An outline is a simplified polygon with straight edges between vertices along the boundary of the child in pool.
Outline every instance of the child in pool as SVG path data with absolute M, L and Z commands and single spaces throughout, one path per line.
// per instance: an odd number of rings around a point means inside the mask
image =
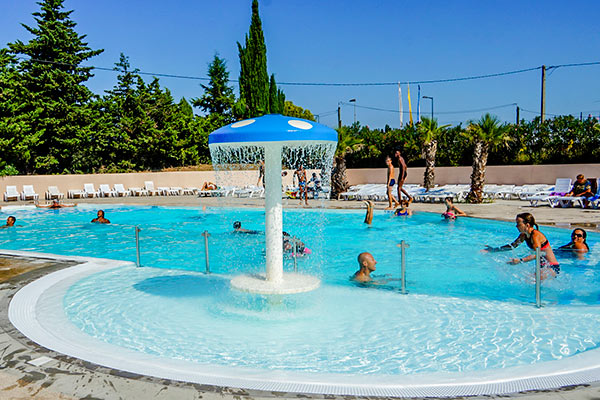
M 441 215 L 447 220 L 454 220 L 459 216 L 467 216 L 467 214 L 454 205 L 453 202 L 452 197 L 446 197 L 444 201 L 446 206 L 446 211 Z
M 413 211 L 409 209 L 410 201 L 411 200 L 402 199 L 399 204 L 400 208 L 399 206 L 394 212 L 394 216 L 409 216 L 413 215 Z

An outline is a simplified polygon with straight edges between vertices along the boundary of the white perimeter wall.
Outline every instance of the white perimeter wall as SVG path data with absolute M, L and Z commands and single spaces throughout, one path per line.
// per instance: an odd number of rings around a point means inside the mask
M 204 182 L 216 182 L 214 171 L 182 171 L 180 172 L 162 172 L 83 175 L 41 175 L 0 177 L 0 191 L 4 194 L 7 185 L 16 185 L 18 192 L 22 191 L 22 185 L 33 185 L 36 192 L 42 198 L 48 186 L 58 186 L 59 190 L 66 194 L 69 189 L 83 189 L 84 183 L 93 183 L 97 189 L 100 184 L 109 184 L 122 183 L 126 188 L 133 187 L 144 187 L 144 181 L 153 181 L 156 187 L 163 186 L 196 187 L 200 188 Z M 500 184 L 514 184 L 518 185 L 536 183 L 542 183 L 553 184 L 557 178 L 570 178 L 574 179 L 577 174 L 582 173 L 587 177 L 600 178 L 600 164 L 571 164 L 569 165 L 507 166 L 488 166 L 486 170 L 486 182 Z M 470 183 L 471 167 L 437 167 L 435 171 L 435 183 L 440 185 L 455 183 Z M 348 182 L 352 185 L 368 183 L 386 183 L 386 167 L 375 169 L 347 169 Z M 226 181 L 216 183 L 238 186 L 256 185 L 258 178 L 258 170 L 226 172 Z M 413 183 L 422 184 L 424 168 L 408 168 L 407 183 Z M 293 171 L 288 171 L 288 175 L 283 178 L 283 185 L 292 184 Z M 312 171 L 306 171 L 309 178 Z

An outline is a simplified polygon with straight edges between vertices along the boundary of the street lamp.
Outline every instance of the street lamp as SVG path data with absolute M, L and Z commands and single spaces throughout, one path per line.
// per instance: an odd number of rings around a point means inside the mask
M 354 124 L 356 124 L 356 99 L 354 98 L 349 100 L 350 103 L 354 103 Z
M 433 97 L 427 96 L 426 96 L 421 96 L 425 99 L 430 99 L 431 101 L 431 117 L 433 121 L 434 112 L 433 99 Z

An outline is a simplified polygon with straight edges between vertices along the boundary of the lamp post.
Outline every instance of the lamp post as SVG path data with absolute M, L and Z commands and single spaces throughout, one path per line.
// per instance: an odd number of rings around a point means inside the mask
M 426 96 L 421 96 L 425 99 L 430 99 L 431 101 L 431 117 L 433 121 L 434 112 L 433 99 L 433 97 L 427 96 Z
M 354 103 L 354 124 L 356 124 L 356 99 L 354 98 L 352 99 L 350 99 L 349 102 Z

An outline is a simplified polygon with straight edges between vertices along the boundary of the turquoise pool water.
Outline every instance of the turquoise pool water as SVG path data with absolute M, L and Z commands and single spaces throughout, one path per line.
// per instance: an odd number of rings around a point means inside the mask
M 231 291 L 227 279 L 238 273 L 261 272 L 264 268 L 264 236 L 232 234 L 232 223 L 239 219 L 247 229 L 265 230 L 263 210 L 141 207 L 105 207 L 106 215 L 114 225 L 101 226 L 88 223 L 97 209 L 89 206 L 57 211 L 22 209 L 11 211 L 22 226 L 0 231 L 0 248 L 111 258 L 135 261 L 134 224 L 141 227 L 142 264 L 151 268 L 119 268 L 90 276 L 71 286 L 64 299 L 65 313 L 79 329 L 103 341 L 160 357 L 241 368 L 324 373 L 384 375 L 471 371 L 510 367 L 560 359 L 597 347 L 600 336 L 597 234 L 589 233 L 588 241 L 593 250 L 584 261 L 561 257 L 562 272 L 557 279 L 543 282 L 543 309 L 534 308 L 533 263 L 507 266 L 506 259 L 528 254 L 525 246 L 511 253 L 481 254 L 484 244 L 501 245 L 517 237 L 515 224 L 464 218 L 452 223 L 443 222 L 438 214 L 420 214 L 407 218 L 376 212 L 372 228 L 362 224 L 363 211 L 288 210 L 284 214 L 284 230 L 301 238 L 314 253 L 298 260 L 299 271 L 320 276 L 324 284 L 315 292 L 278 298 L 247 295 Z M 347 279 L 356 269 L 356 255 L 362 251 L 370 251 L 378 261 L 376 274 L 398 277 L 400 267 L 399 240 L 408 241 L 407 275 L 409 295 L 400 295 L 394 283 L 374 289 L 358 287 Z M 568 241 L 570 231 L 542 227 L 553 248 Z M 204 231 L 209 231 L 211 275 L 204 275 Z M 293 268 L 293 260 L 286 258 L 286 270 Z

